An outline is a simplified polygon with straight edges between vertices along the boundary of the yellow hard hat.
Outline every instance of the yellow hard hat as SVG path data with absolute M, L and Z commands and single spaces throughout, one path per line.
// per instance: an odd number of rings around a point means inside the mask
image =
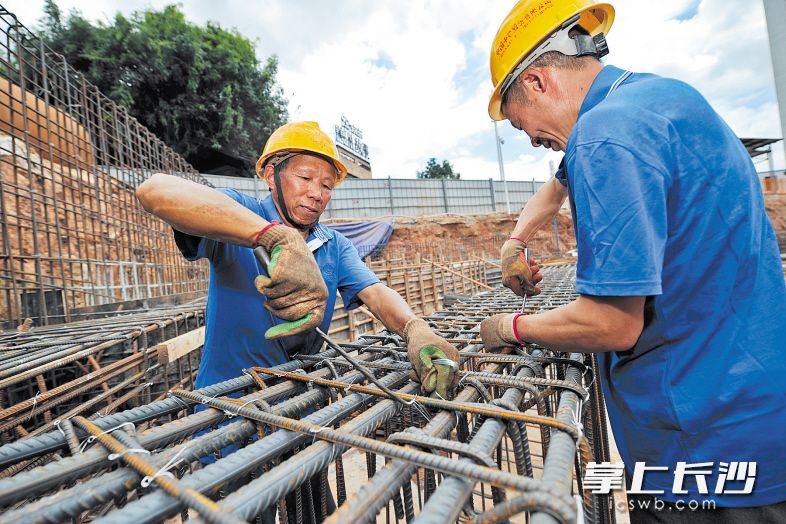
M 584 0 L 521 0 L 513 8 L 502 23 L 495 36 L 490 55 L 490 71 L 494 88 L 487 111 L 493 120 L 505 120 L 501 108 L 502 95 L 523 70 L 537 58 L 546 52 L 555 51 L 574 56 L 593 54 L 601 56 L 607 53 L 604 36 L 614 21 L 614 9 L 610 4 Z M 577 26 L 588 33 L 588 38 L 576 38 L 574 34 L 568 35 Z
M 265 164 L 273 157 L 280 156 L 290 153 L 308 152 L 317 154 L 332 162 L 337 171 L 336 186 L 343 181 L 347 174 L 346 166 L 339 160 L 337 148 L 332 139 L 320 129 L 317 122 L 308 121 L 288 123 L 278 128 L 269 138 L 256 164 L 256 173 L 262 179 Z

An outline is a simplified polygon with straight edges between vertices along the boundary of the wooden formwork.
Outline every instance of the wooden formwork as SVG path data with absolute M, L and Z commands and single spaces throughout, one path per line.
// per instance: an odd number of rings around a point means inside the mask
M 417 255 L 414 262 L 408 262 L 402 259 L 394 259 L 370 262 L 369 266 L 377 275 L 382 283 L 399 293 L 417 315 L 428 315 L 442 308 L 445 295 L 449 293 L 468 296 L 490 289 L 489 277 L 495 266 L 481 259 L 461 261 L 422 261 Z M 365 333 L 378 331 L 383 326 L 364 306 L 349 312 L 337 303 L 329 334 L 339 340 L 352 340 Z

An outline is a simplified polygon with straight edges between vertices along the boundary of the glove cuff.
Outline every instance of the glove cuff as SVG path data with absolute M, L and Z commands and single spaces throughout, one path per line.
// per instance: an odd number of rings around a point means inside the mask
M 276 244 L 279 241 L 284 237 L 284 232 L 278 228 L 273 227 L 276 226 L 280 226 L 284 225 L 274 220 L 257 233 L 252 247 L 256 247 L 261 246 L 268 250 L 272 249 Z
M 517 326 L 517 321 L 519 317 L 523 316 L 525 315 L 521 313 L 517 313 L 512 316 L 512 332 L 515 340 L 521 344 L 525 344 L 527 343 L 521 336 L 523 333 L 520 332 Z
M 507 239 L 517 241 L 521 243 L 526 247 L 527 246 L 527 242 L 522 239 L 518 237 L 512 236 L 511 236 Z
M 409 342 L 412 332 L 416 330 L 425 329 L 430 331 L 431 329 L 427 322 L 422 319 L 418 318 L 413 318 L 406 323 L 403 329 L 403 337 L 405 342 Z

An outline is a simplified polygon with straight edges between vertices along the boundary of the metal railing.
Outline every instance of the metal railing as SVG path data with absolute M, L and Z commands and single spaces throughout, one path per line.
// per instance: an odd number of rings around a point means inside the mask
M 207 265 L 187 263 L 176 250 L 169 227 L 143 211 L 135 198 L 134 188 L 152 173 L 164 172 L 207 183 L 188 163 L 99 90 L 19 22 L 14 15 L 0 5 L 0 317 L 8 328 L 29 317 L 38 325 L 67 321 L 80 309 L 118 301 L 205 290 Z
M 323 215 L 323 219 L 346 218 L 371 218 L 385 216 L 413 216 L 451 213 L 460 214 L 477 214 L 507 211 L 507 202 L 503 183 L 492 180 L 436 180 L 387 178 L 381 179 L 351 179 L 346 180 L 334 190 L 329 205 Z M 242 178 L 202 174 L 213 186 L 233 188 L 255 198 L 264 198 L 268 193 L 268 186 L 258 178 Z M 526 202 L 544 182 L 532 181 L 507 181 L 511 213 L 518 213 Z

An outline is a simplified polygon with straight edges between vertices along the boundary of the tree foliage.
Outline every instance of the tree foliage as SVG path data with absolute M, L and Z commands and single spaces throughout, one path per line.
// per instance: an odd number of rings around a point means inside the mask
M 422 179 L 460 179 L 460 173 L 454 172 L 453 167 L 447 160 L 443 160 L 441 164 L 433 157 L 427 161 L 424 171 L 417 171 L 417 178 Z
M 148 9 L 126 17 L 118 13 L 110 24 L 99 22 L 95 26 L 77 12 L 71 12 L 65 20 L 54 0 L 47 0 L 41 25 L 41 35 L 49 45 L 109 97 L 129 110 L 130 114 L 198 168 L 218 153 L 253 161 L 272 132 L 287 120 L 286 101 L 276 81 L 277 60 L 273 55 L 261 64 L 257 59 L 253 43 L 234 30 L 227 30 L 211 22 L 202 27 L 188 22 L 180 8 L 172 4 L 159 11 Z

